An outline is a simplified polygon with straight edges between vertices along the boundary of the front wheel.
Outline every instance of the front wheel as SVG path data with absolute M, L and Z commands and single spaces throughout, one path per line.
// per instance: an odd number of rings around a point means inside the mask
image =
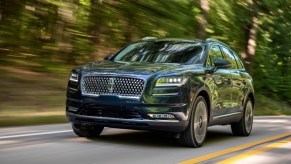
M 180 134 L 179 142 L 183 145 L 189 147 L 201 147 L 206 137 L 208 124 L 208 116 L 207 111 L 208 113 L 207 105 L 205 99 L 201 96 L 199 96 L 195 101 L 193 108 L 191 113 L 190 120 L 189 124 L 186 130 Z
M 72 128 L 75 134 L 79 136 L 80 137 L 96 137 L 100 136 L 100 135 L 102 132 L 104 128 L 105 127 L 99 126 L 95 126 L 83 127 L 79 124 L 72 124 Z
M 238 136 L 249 136 L 252 130 L 253 122 L 253 105 L 252 101 L 248 98 L 244 107 L 243 115 L 242 119 L 238 122 L 237 123 L 233 123 L 231 124 L 231 128 L 233 135 Z

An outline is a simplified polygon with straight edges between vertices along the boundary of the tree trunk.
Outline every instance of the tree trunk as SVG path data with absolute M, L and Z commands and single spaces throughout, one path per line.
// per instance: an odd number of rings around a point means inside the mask
M 134 32 L 133 23 L 134 25 L 134 14 L 130 11 L 126 11 L 125 15 L 126 15 L 124 30 L 124 35 L 125 43 L 129 43 L 132 42 L 132 35 Z
M 200 6 L 201 14 L 198 20 L 199 26 L 198 25 L 197 37 L 200 39 L 205 39 L 206 37 L 206 29 L 205 31 L 208 21 L 207 21 L 209 9 L 209 1 L 207 0 L 200 0 Z
M 256 50 L 257 32 L 259 27 L 259 23 L 258 14 L 256 10 L 255 4 L 253 0 L 251 0 L 248 2 L 252 5 L 253 11 L 254 12 L 253 15 L 251 22 L 251 23 L 248 27 L 247 25 L 246 34 L 247 43 L 246 45 L 245 52 L 242 53 L 242 57 L 246 65 L 246 70 L 251 73 L 252 72 L 252 68 L 255 54 Z
M 92 37 L 91 42 L 94 48 L 92 55 L 93 60 L 98 60 L 100 53 L 99 48 L 100 50 L 101 36 L 103 21 L 102 14 L 103 10 L 102 1 L 92 0 L 89 1 L 91 2 L 90 13 L 91 13 L 90 20 L 92 23 L 89 27 L 89 32 Z

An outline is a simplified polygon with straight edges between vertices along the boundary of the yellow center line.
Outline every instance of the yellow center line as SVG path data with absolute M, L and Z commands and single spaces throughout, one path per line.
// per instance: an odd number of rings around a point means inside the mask
M 289 138 L 289 139 L 282 141 L 271 144 L 264 147 L 259 148 L 245 153 L 241 154 L 225 160 L 221 161 L 215 164 L 231 164 L 237 161 L 241 160 L 250 156 L 264 152 L 278 147 L 287 143 L 290 141 L 291 141 L 291 138 Z
M 287 133 L 283 134 L 268 138 L 262 140 L 256 141 L 242 145 L 231 148 L 224 150 L 223 150 L 213 153 L 199 157 L 184 161 L 183 161 L 178 164 L 192 164 L 201 162 L 214 158 L 224 155 L 234 152 L 249 148 L 260 144 L 275 140 L 289 136 L 291 136 L 291 132 L 289 133 Z

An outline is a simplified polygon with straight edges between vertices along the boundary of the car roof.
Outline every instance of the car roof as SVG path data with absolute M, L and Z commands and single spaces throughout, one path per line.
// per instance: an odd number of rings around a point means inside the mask
M 202 42 L 202 40 L 198 40 L 197 38 L 197 40 L 193 39 L 189 39 L 179 38 L 165 38 L 163 39 L 158 39 L 154 40 L 159 42 L 160 41 L 165 41 L 180 42 L 193 42 L 197 43 L 198 42 Z
M 161 42 L 165 41 L 165 42 L 169 41 L 167 42 L 181 42 L 198 43 L 202 44 L 217 43 L 223 45 L 229 48 L 230 47 L 226 44 L 218 40 L 212 38 L 208 38 L 204 40 L 194 39 L 178 38 L 165 38 L 161 39 L 154 37 L 146 37 L 140 40 L 141 41 L 148 41 Z
M 165 41 L 174 42 L 193 42 L 197 43 L 198 42 L 202 42 L 202 40 L 194 39 L 177 38 L 165 38 L 159 39 L 155 37 L 146 37 L 140 40 L 143 41 L 150 41 L 161 42 Z

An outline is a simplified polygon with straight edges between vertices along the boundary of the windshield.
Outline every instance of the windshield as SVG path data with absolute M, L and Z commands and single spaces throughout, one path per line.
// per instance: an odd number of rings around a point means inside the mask
M 119 62 L 138 62 L 161 63 L 189 63 L 194 64 L 203 63 L 202 58 L 202 53 L 203 49 L 202 46 L 189 42 L 180 42 L 162 41 L 157 42 L 139 42 L 131 44 L 118 53 L 114 60 L 114 61 Z

